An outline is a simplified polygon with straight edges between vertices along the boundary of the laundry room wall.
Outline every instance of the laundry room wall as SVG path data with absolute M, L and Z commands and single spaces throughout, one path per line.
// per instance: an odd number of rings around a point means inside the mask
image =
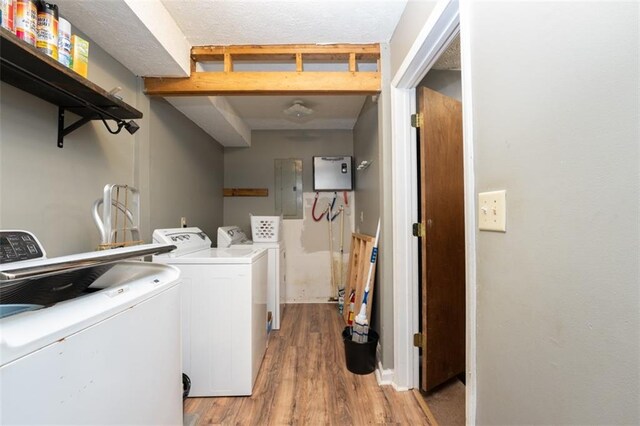
M 283 233 L 287 254 L 287 303 L 325 302 L 331 294 L 330 285 L 329 229 L 326 221 L 314 222 L 310 215 L 314 199 L 312 171 L 312 156 L 353 155 L 353 132 L 349 130 L 265 130 L 252 132 L 252 146 L 248 148 L 225 148 L 224 161 L 224 186 L 230 188 L 268 188 L 269 197 L 224 197 L 224 225 L 240 225 L 247 234 L 251 236 L 250 215 L 275 215 L 274 183 L 275 179 L 274 160 L 285 158 L 303 159 L 303 219 L 283 221 Z M 354 228 L 353 215 L 348 208 L 345 216 L 344 261 L 344 274 L 346 274 L 351 233 Z M 334 264 L 339 263 L 339 219 L 333 225 Z M 322 193 L 315 212 L 322 212 L 334 193 Z M 349 205 L 353 205 L 353 194 L 349 192 Z M 341 204 L 342 197 L 338 197 L 336 208 Z
M 2 82 L 0 88 L 0 229 L 21 229 L 32 231 L 40 240 L 50 257 L 95 249 L 99 242 L 99 235 L 91 217 L 91 206 L 96 199 L 101 197 L 103 186 L 108 183 L 133 184 L 134 138 L 126 130 L 117 135 L 110 135 L 100 121 L 90 122 L 64 138 L 64 149 L 57 148 L 57 121 L 58 107 Z M 136 107 L 136 77 L 92 42 L 90 48 L 89 79 L 107 90 L 117 86 L 122 88 L 121 94 L 126 102 Z M 67 125 L 78 118 L 72 114 L 67 114 Z
M 223 215 L 223 204 L 222 189 L 224 174 L 224 154 L 223 147 L 166 101 L 159 98 L 152 98 L 150 104 L 150 162 L 149 166 L 150 176 L 149 182 L 151 215 L 150 220 L 151 229 L 179 227 L 181 217 L 186 217 L 188 226 L 197 226 L 213 239 L 222 223 Z
M 158 106 L 143 94 L 141 80 L 106 53 L 95 43 L 91 41 L 88 79 L 108 91 L 117 86 L 122 88 L 119 94 L 125 101 L 145 114 L 144 118 L 136 120 L 141 129 L 133 136 L 124 131 L 117 135 L 110 135 L 100 121 L 93 121 L 64 137 L 64 149 L 57 148 L 57 107 L 5 83 L 0 83 L 0 229 L 22 229 L 31 231 L 41 240 L 49 257 L 94 250 L 100 241 L 91 216 L 92 203 L 101 196 L 104 184 L 117 183 L 137 186 L 141 190 L 142 238 L 149 243 L 151 239 L 151 223 L 178 226 L 180 217 L 174 218 L 176 214 L 196 219 L 210 211 L 209 229 L 216 229 L 222 222 L 222 151 L 215 140 L 205 135 L 195 124 L 184 121 L 182 114 L 163 105 Z M 181 199 L 184 208 L 174 214 L 172 200 L 162 195 L 150 197 L 151 187 L 161 195 L 164 177 L 171 177 L 175 169 L 183 171 L 188 167 L 192 169 L 174 180 L 194 196 Z M 176 153 L 172 167 L 162 171 L 150 170 L 151 157 L 158 159 L 159 150 Z M 219 193 L 219 198 L 204 205 L 199 190 L 203 183 L 207 193 Z M 168 130 L 162 134 L 155 130 L 153 136 L 159 139 L 155 144 L 150 144 L 151 128 L 171 127 L 172 122 L 176 123 L 175 130 Z M 68 112 L 67 125 L 78 118 Z M 166 211 L 170 212 L 170 221 L 160 214 Z M 151 210 L 149 199 L 155 200 Z M 152 174 L 155 181 L 148 179 Z
M 354 154 L 356 166 L 365 160 L 372 163 L 365 169 L 356 171 L 355 214 L 356 232 L 368 235 L 375 236 L 378 220 L 381 216 L 382 179 L 381 162 L 381 146 L 379 134 L 378 105 L 378 96 L 374 102 L 373 97 L 368 96 L 364 104 L 354 128 Z M 392 353 L 392 337 L 389 333 L 393 323 L 393 291 L 392 281 L 382 279 L 380 263 L 378 263 L 376 269 L 374 295 L 373 293 L 371 326 L 379 333 L 381 350 L 389 352 L 389 357 Z M 387 255 L 383 246 L 379 244 L 379 262 Z M 388 346 L 385 342 L 391 342 Z

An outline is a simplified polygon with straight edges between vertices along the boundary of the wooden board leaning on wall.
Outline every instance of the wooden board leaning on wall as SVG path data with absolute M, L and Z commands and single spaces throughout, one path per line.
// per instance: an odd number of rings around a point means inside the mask
M 375 237 L 356 233 L 352 233 L 351 248 L 344 298 L 345 302 L 343 313 L 344 320 L 347 324 L 349 316 L 349 298 L 351 291 L 355 289 L 354 319 L 360 309 L 368 275 L 371 256 L 375 243 Z M 374 264 L 369 285 L 369 294 L 367 304 L 367 319 L 371 322 L 371 311 L 373 298 L 375 277 L 375 262 Z

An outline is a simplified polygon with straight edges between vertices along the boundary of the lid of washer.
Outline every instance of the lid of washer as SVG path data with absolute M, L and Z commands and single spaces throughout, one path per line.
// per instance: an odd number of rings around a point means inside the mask
M 267 251 L 261 248 L 247 247 L 249 248 L 211 248 L 203 250 L 176 255 L 170 253 L 154 256 L 153 261 L 169 264 L 251 264 L 261 257 L 266 255 Z

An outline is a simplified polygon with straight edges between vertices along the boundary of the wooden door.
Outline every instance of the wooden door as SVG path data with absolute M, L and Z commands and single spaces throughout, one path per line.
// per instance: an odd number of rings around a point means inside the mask
M 421 388 L 426 391 L 463 372 L 465 368 L 465 259 L 462 130 L 462 111 L 460 102 L 423 87 L 418 87 L 418 107 L 423 119 L 419 129 L 420 172 L 421 180 L 420 190 L 421 222 L 424 226 L 424 235 L 421 239 L 421 281 L 422 301 L 421 330 L 424 341 L 421 368 Z

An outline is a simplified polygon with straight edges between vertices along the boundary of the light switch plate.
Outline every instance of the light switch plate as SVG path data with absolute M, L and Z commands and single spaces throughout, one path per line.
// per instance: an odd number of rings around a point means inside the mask
M 479 206 L 478 216 L 479 230 L 484 231 L 506 232 L 506 190 L 496 191 L 479 193 L 478 200 L 478 208 Z

